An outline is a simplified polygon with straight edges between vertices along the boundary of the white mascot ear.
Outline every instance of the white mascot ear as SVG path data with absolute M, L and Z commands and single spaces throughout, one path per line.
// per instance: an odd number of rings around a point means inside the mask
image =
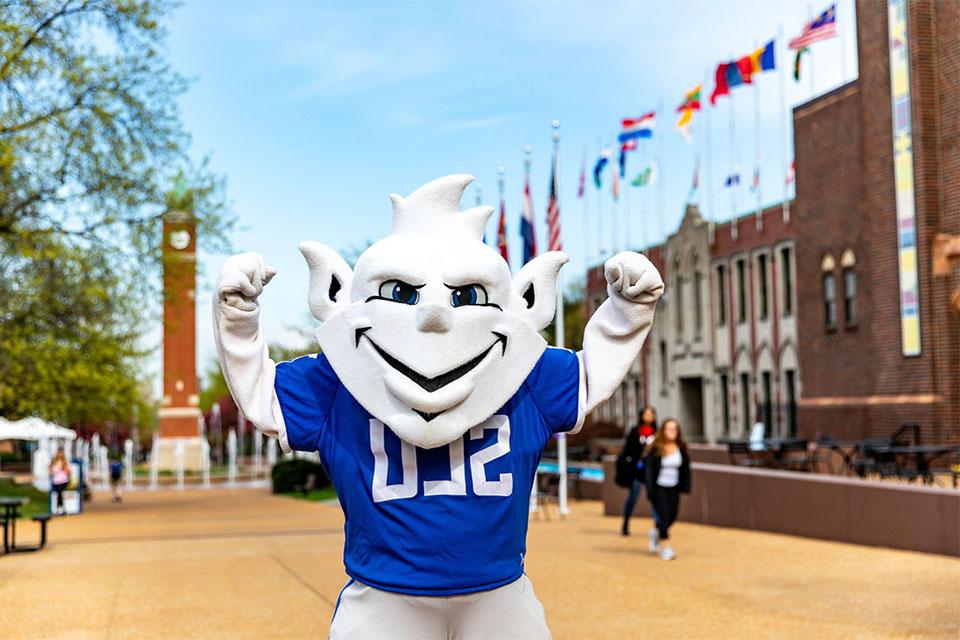
M 309 288 L 308 301 L 311 312 L 319 321 L 323 322 L 339 311 L 346 308 L 350 303 L 350 294 L 353 275 L 352 269 L 334 249 L 317 242 L 306 241 L 299 244 L 299 249 L 305 258 L 309 269 Z
M 514 297 L 512 301 L 513 311 L 538 331 L 546 327 L 554 317 L 556 310 L 557 288 L 557 278 L 559 270 L 568 260 L 567 254 L 559 251 L 552 251 L 540 255 L 527 263 L 514 277 L 512 286 Z

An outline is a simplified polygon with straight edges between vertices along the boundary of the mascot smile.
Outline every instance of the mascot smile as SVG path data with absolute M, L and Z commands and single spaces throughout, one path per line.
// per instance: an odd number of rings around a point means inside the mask
M 568 258 L 562 252 L 548 252 L 530 261 L 512 277 L 507 263 L 481 239 L 492 208 L 483 206 L 460 212 L 459 201 L 472 176 L 452 175 L 429 182 L 406 197 L 393 195 L 393 232 L 365 250 L 352 270 L 333 248 L 311 241 L 299 245 L 310 271 L 309 308 L 321 324 L 316 334 L 321 354 L 278 364 L 271 361 L 259 324 L 259 294 L 275 273 L 257 253 L 230 257 L 219 276 L 214 304 L 214 332 L 223 373 L 239 408 L 261 431 L 278 438 L 284 450 L 316 451 L 332 479 L 345 515 L 344 564 L 350 580 L 341 595 L 330 629 L 330 638 L 404 637 L 549 638 L 544 611 L 523 571 L 529 495 L 542 449 L 552 435 L 578 431 L 587 413 L 612 395 L 640 351 L 664 285 L 646 257 L 629 251 L 615 255 L 605 265 L 608 297 L 586 325 L 582 353 L 548 347 L 539 333 L 555 315 L 557 274 Z

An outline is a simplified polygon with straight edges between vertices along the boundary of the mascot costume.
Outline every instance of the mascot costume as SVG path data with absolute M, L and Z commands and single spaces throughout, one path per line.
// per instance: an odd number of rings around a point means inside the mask
M 315 241 L 299 246 L 309 266 L 309 308 L 321 324 L 316 334 L 322 353 L 275 365 L 259 325 L 258 295 L 276 273 L 254 252 L 231 256 L 219 276 L 214 303 L 215 335 L 222 369 L 234 399 L 246 417 L 265 433 L 278 439 L 284 451 L 317 451 L 332 479 L 345 517 L 344 565 L 350 579 L 340 595 L 330 629 L 330 638 L 550 638 L 544 612 L 524 571 L 530 491 L 542 450 L 553 434 L 578 431 L 586 414 L 614 393 L 636 357 L 649 330 L 664 283 L 647 257 L 628 251 L 613 256 L 605 265 L 608 297 L 586 325 L 582 353 L 549 347 L 539 333 L 554 318 L 558 270 L 568 259 L 562 252 L 548 252 L 527 263 L 512 279 L 507 262 L 481 240 L 492 206 L 459 211 L 459 201 L 472 176 L 452 175 L 427 183 L 405 198 L 393 194 L 393 232 L 364 251 L 352 270 L 336 251 Z

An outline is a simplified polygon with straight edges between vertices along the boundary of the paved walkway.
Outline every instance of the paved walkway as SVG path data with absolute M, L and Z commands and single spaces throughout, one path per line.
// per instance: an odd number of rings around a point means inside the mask
M 100 495 L 84 515 L 51 522 L 49 547 L 41 553 L 0 557 L 0 636 L 14 638 L 324 638 L 338 592 L 345 581 L 341 563 L 342 519 L 338 506 L 272 496 L 261 490 L 130 493 L 122 505 L 113 505 Z M 960 559 L 831 543 L 786 536 L 678 523 L 674 536 L 679 558 L 668 564 L 645 553 L 645 535 L 621 538 L 616 519 L 602 517 L 597 502 L 582 502 L 566 521 L 533 521 L 529 538 L 528 568 L 556 638 L 955 638 L 960 634 Z M 21 529 L 25 537 L 34 532 L 31 522 Z M 643 520 L 635 526 L 642 535 Z

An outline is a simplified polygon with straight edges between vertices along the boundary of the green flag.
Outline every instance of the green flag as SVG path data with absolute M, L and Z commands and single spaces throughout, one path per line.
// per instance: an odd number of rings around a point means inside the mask
M 641 187 L 654 184 L 656 177 L 656 169 L 655 165 L 649 165 L 640 173 L 639 173 L 631 183 L 634 187 Z

